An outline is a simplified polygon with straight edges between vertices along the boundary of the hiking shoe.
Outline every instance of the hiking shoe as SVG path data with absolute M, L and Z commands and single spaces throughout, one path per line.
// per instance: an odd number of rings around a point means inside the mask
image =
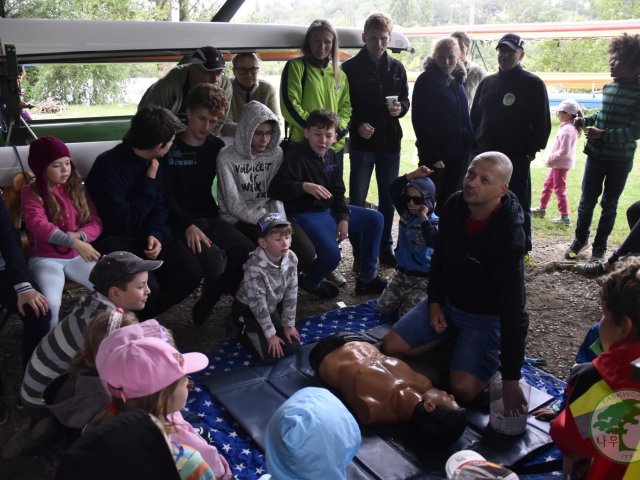
M 574 238 L 574 239 L 569 248 L 565 252 L 565 258 L 571 260 L 575 260 L 580 252 L 587 246 L 587 242 L 583 243 L 578 240 Z
M 3 425 L 7 423 L 9 418 L 9 413 L 8 409 L 2 400 L 0 398 L 0 425 Z
M 359 278 L 357 280 L 355 290 L 355 295 L 378 294 L 382 293 L 386 286 L 388 281 L 378 275 L 372 280 L 368 282 L 365 282 Z
M 391 249 L 387 249 L 379 251 L 379 265 L 390 268 L 396 268 L 397 264 L 395 256 Z
M 325 277 L 325 280 L 333 284 L 338 287 L 340 287 L 344 286 L 347 282 L 346 278 L 336 269 L 337 270 L 335 270 Z
M 591 261 L 583 264 L 579 264 L 575 266 L 576 271 L 581 274 L 590 277 L 597 277 L 608 273 L 602 261 Z
M 57 421 L 52 417 L 38 418 L 26 417 L 18 430 L 5 444 L 2 450 L 2 459 L 9 459 L 14 458 L 31 450 L 43 444 L 54 436 L 59 427 Z
M 606 252 L 606 248 L 593 246 L 592 249 L 592 253 L 591 257 L 590 262 L 594 262 L 598 261 L 602 262 L 604 258 Z
M 534 217 L 541 218 L 545 218 L 546 214 L 546 209 L 544 208 L 534 208 L 532 209 L 531 210 L 531 215 Z
M 331 282 L 324 280 L 322 280 L 317 288 L 313 289 L 306 286 L 305 282 L 301 282 L 300 286 L 303 290 L 311 294 L 319 297 L 325 299 L 330 299 L 334 298 L 339 295 L 339 288 Z
M 551 220 L 551 223 L 558 224 L 564 224 L 565 226 L 569 226 L 571 225 L 571 221 L 568 215 L 563 215 L 563 216 Z

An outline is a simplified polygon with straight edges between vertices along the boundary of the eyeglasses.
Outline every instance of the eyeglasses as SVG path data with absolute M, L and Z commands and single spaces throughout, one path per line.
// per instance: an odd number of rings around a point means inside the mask
M 238 73 L 242 74 L 243 75 L 252 74 L 250 75 L 255 75 L 259 72 L 259 67 L 248 67 L 250 68 L 242 67 L 235 67 L 234 70 Z
M 253 135 L 257 137 L 272 137 L 274 133 L 274 131 L 273 130 L 265 131 L 256 130 Z
M 421 196 L 408 196 L 407 194 L 407 201 L 411 201 L 415 204 L 413 205 L 424 205 L 425 201 L 425 199 Z

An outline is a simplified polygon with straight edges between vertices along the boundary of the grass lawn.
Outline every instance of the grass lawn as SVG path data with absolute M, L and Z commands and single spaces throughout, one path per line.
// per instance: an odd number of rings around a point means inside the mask
M 640 197 L 640 163 L 636 161 L 627 182 L 625 189 L 620 199 L 615 227 L 610 238 L 610 243 L 615 244 L 621 243 L 628 233 L 629 229 L 626 220 L 625 210 Z M 131 115 L 135 113 L 137 105 L 133 104 L 90 106 L 76 105 L 70 105 L 68 111 L 48 117 L 84 117 L 91 116 L 95 117 L 119 115 Z M 585 140 L 582 135 L 578 140 L 576 164 L 568 175 L 568 192 L 570 208 L 570 216 L 575 225 L 581 191 L 580 187 L 584 170 L 585 156 L 582 152 Z M 567 227 L 550 223 L 549 219 L 559 216 L 555 195 L 548 204 L 547 219 L 533 218 L 533 229 L 547 236 L 556 237 L 560 240 L 570 242 L 575 226 Z M 400 174 L 407 173 L 417 168 L 417 154 L 415 146 L 415 136 L 411 122 L 411 115 L 407 114 L 401 121 L 404 134 L 402 144 Z M 532 207 L 538 206 L 543 183 L 549 170 L 544 163 L 545 153 L 539 152 L 531 166 L 532 186 Z M 367 200 L 372 203 L 377 204 L 377 184 L 374 172 Z M 554 117 L 552 131 L 549 138 L 548 147 L 552 145 L 555 138 L 559 122 Z M 348 184 L 350 165 L 347 157 L 345 158 L 344 180 L 348 190 Z M 599 205 L 595 208 L 593 224 L 591 231 L 594 232 L 600 215 L 600 209 Z M 640 154 L 636 152 L 636 160 Z
M 548 220 L 559 216 L 555 194 L 552 198 L 547 208 L 547 215 L 545 219 L 533 218 L 533 231 L 542 233 L 546 236 L 556 237 L 561 241 L 569 243 L 572 239 L 577 215 L 577 209 L 581 193 L 581 185 L 585 164 L 586 156 L 582 153 L 585 140 L 582 134 L 578 140 L 576 162 L 574 168 L 568 172 L 567 187 L 570 209 L 570 215 L 573 225 L 569 227 L 553 224 Z M 640 154 L 636 151 L 635 163 L 626 184 L 625 189 L 619 201 L 618 214 L 613 232 L 609 240 L 610 244 L 620 244 L 630 231 L 626 219 L 626 210 L 631 204 L 640 199 L 640 164 L 638 160 Z M 412 127 L 410 113 L 401 120 L 404 136 L 402 143 L 400 174 L 412 171 L 418 166 L 417 153 L 415 145 L 415 135 Z M 531 166 L 532 196 L 532 207 L 538 206 L 540 195 L 544 181 L 549 171 L 544 162 L 547 153 L 539 152 Z M 372 203 L 377 204 L 377 184 L 374 172 L 367 200 Z M 558 121 L 554 117 L 553 126 L 548 143 L 548 149 L 553 144 L 558 128 Z M 593 236 L 601 210 L 599 204 L 595 209 L 591 231 Z M 344 180 L 348 190 L 349 168 L 349 162 L 345 159 Z

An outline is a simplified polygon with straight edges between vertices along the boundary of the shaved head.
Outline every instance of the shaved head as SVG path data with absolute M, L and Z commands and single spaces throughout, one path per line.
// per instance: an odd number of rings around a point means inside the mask
M 512 163 L 506 155 L 497 151 L 488 151 L 478 155 L 472 160 L 471 164 L 474 164 L 478 162 L 485 162 L 497 168 L 501 181 L 506 184 L 509 184 L 512 175 L 513 169 Z

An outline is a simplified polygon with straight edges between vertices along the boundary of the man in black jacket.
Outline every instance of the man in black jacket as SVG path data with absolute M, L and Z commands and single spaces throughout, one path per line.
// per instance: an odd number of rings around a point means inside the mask
M 499 69 L 497 73 L 485 77 L 478 87 L 471 109 L 471 121 L 474 129 L 477 152 L 498 151 L 508 156 L 513 165 L 513 173 L 509 186 L 512 192 L 516 194 L 524 212 L 524 227 L 526 238 L 526 252 L 532 251 L 531 230 L 531 191 L 530 164 L 538 151 L 546 147 L 551 128 L 550 112 L 546 87 L 540 78 L 522 68 L 520 63 L 525 54 L 524 49 L 524 41 L 517 35 L 511 33 L 503 36 L 497 44 Z
M 22 360 L 22 368 L 26 366 L 33 351 L 44 335 L 48 334 L 51 317 L 46 298 L 31 281 L 18 234 L 13 227 L 8 210 L 3 197 L 0 194 L 0 305 L 13 313 L 19 313 L 23 319 L 24 324 L 23 333 Z M 0 399 L 0 426 L 7 421 L 7 410 Z M 2 382 L 0 377 L 0 398 L 3 394 Z
M 453 194 L 444 205 L 440 222 L 439 238 L 432 259 L 427 298 L 398 321 L 384 339 L 383 350 L 390 356 L 412 356 L 419 355 L 437 346 L 447 337 L 454 335 L 458 337 L 450 365 L 451 392 L 460 400 L 470 402 L 480 394 L 500 365 L 503 379 L 505 401 L 520 405 L 521 397 L 518 385 L 528 326 L 528 316 L 525 310 L 526 298 L 524 282 L 524 249 L 523 212 L 515 195 L 508 191 L 512 167 L 508 158 L 500 152 L 484 152 L 472 161 L 465 177 L 463 191 Z
M 396 266 L 393 250 L 393 240 L 391 233 L 393 223 L 394 207 L 388 190 L 390 183 L 399 175 L 400 152 L 402 133 L 399 119 L 407 113 L 410 107 L 406 71 L 400 62 L 388 55 L 386 51 L 392 35 L 392 20 L 384 13 L 374 13 L 366 19 L 362 37 L 365 45 L 356 56 L 344 63 L 343 69 L 348 77 L 352 109 L 350 141 L 350 175 L 349 186 L 350 204 L 364 207 L 372 172 L 375 166 L 378 187 L 379 211 L 385 218 L 379 257 L 381 264 L 392 267 Z

